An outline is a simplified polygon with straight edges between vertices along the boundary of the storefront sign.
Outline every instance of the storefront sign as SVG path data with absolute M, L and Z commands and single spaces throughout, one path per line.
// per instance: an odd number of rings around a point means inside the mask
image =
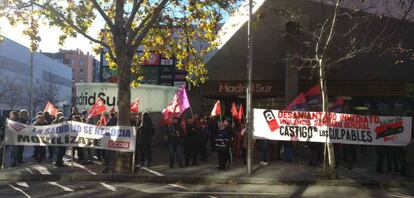
M 254 109 L 254 132 L 253 137 L 274 140 L 313 142 L 325 142 L 349 144 L 374 145 L 387 145 L 404 146 L 409 144 L 411 140 L 412 121 L 410 117 L 398 117 L 367 115 L 359 115 L 335 113 L 331 113 L 296 111 L 286 111 L 263 109 Z
M 57 124 L 42 126 L 25 125 L 11 120 L 7 120 L 7 124 L 5 132 L 5 141 L 6 145 L 42 146 L 54 146 L 77 147 L 83 147 L 128 152 L 135 152 L 136 136 L 136 131 L 135 127 L 123 126 L 113 126 L 109 127 L 92 125 L 73 121 L 69 121 Z
M 118 89 L 117 84 L 111 83 L 75 83 L 76 89 L 76 101 L 75 105 L 77 106 L 79 110 L 88 110 L 95 102 L 100 97 L 107 107 L 108 111 L 113 107 L 117 110 L 118 102 Z M 144 111 L 157 112 L 161 112 L 163 108 L 167 105 L 177 90 L 177 88 L 172 86 L 148 85 L 141 84 L 138 88 L 131 88 L 131 98 L 132 100 L 138 97 L 140 98 L 140 110 Z
M 245 84 L 240 83 L 236 84 L 224 83 L 220 83 L 218 88 L 220 93 L 245 93 L 246 91 L 247 85 Z M 271 85 L 267 85 L 260 83 L 253 83 L 253 91 L 256 93 L 271 93 L 272 91 L 273 86 Z

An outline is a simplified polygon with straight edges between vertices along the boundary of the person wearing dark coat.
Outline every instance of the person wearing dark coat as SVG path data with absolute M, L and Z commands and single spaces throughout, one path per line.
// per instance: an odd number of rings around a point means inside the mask
M 168 146 L 169 150 L 169 159 L 170 163 L 169 167 L 174 169 L 174 164 L 176 158 L 177 160 L 179 165 L 182 169 L 184 167 L 183 162 L 183 154 L 184 138 L 185 134 L 183 129 L 180 124 L 180 119 L 176 117 L 177 118 L 174 118 L 171 125 L 170 125 L 166 135 L 167 137 Z
M 218 150 L 218 155 L 219 167 L 216 167 L 221 170 L 225 170 L 226 168 L 227 162 L 229 162 L 229 158 L 230 140 L 230 134 L 227 130 L 226 126 L 224 123 L 220 123 L 219 126 L 219 132 L 216 137 L 215 141 L 216 143 L 216 147 Z
M 46 155 L 46 150 L 45 146 L 35 146 L 35 150 L 36 156 L 35 154 L 35 159 L 37 162 L 41 162 L 45 159 Z M 36 126 L 43 126 L 48 125 L 48 124 L 44 118 L 44 116 L 42 115 L 38 115 L 34 124 Z
M 64 166 L 63 163 L 63 158 L 66 152 L 66 147 L 62 146 L 58 146 L 60 147 L 57 147 L 57 155 L 55 163 L 55 166 L 59 167 L 63 167 Z M 60 116 L 58 112 L 57 117 L 59 118 L 55 118 L 58 120 L 56 121 L 55 119 L 54 124 L 61 123 L 65 121 L 65 117 L 63 117 L 63 114 L 60 114 Z
M 199 134 L 200 134 L 193 119 L 189 119 L 187 120 L 186 129 L 186 133 L 187 131 L 184 141 L 184 148 L 185 162 L 185 166 L 192 166 L 196 165 L 197 159 L 198 150 L 199 145 L 197 145 L 197 141 L 199 138 Z
M 106 165 L 113 166 L 115 163 L 115 155 L 114 151 L 109 150 L 105 150 L 105 157 L 104 162 Z M 117 114 L 115 112 L 111 112 L 109 116 L 109 118 L 106 124 L 106 126 L 117 126 Z
M 43 115 L 45 119 L 45 120 L 48 124 L 49 125 L 53 124 L 54 119 L 53 121 L 52 116 L 50 116 L 49 112 L 45 111 L 44 110 Z M 54 146 L 48 146 L 48 150 L 49 156 L 48 155 L 49 160 L 53 160 L 54 150 L 56 150 L 56 147 Z M 62 113 L 61 115 L 63 115 Z
M 155 133 L 155 130 L 152 121 L 147 112 L 144 112 L 142 116 L 142 123 L 138 130 L 139 138 L 138 136 L 140 151 L 140 163 L 141 167 L 147 167 L 150 165 L 152 158 L 152 152 L 151 147 L 152 143 L 152 139 Z

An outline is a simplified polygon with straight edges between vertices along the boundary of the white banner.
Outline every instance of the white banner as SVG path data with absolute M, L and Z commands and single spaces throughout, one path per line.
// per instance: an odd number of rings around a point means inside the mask
M 76 100 L 75 104 L 79 110 L 88 110 L 96 101 L 99 97 L 103 101 L 106 106 L 108 111 L 114 108 L 117 112 L 118 104 L 118 89 L 117 84 L 113 83 L 76 83 Z M 177 87 L 168 86 L 150 85 L 141 84 L 138 88 L 131 88 L 131 100 L 135 100 L 138 96 L 140 98 L 139 111 L 155 112 L 161 112 L 168 104 L 178 89 Z
M 135 152 L 136 136 L 136 131 L 135 127 L 125 126 L 99 126 L 72 121 L 69 121 L 57 124 L 42 126 L 25 125 L 11 120 L 7 120 L 7 124 L 5 132 L 5 141 L 6 145 L 44 146 L 56 146 L 79 147 L 83 147 L 128 152 Z
M 254 119 L 253 125 L 254 129 L 254 137 L 260 139 L 264 139 L 290 141 L 319 142 L 325 142 L 349 144 L 374 145 L 390 145 L 403 146 L 408 145 L 411 141 L 412 121 L 412 117 L 398 117 L 367 115 L 360 115 L 333 113 L 326 114 L 321 112 L 289 111 L 262 109 L 253 109 Z

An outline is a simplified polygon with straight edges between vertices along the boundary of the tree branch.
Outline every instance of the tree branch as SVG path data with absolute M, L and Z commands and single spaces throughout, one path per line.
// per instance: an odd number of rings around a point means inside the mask
M 110 20 L 108 16 L 104 11 L 97 1 L 95 0 L 91 0 L 94 6 L 103 18 L 107 24 L 110 28 L 111 29 L 112 29 L 114 25 L 112 21 Z
M 33 4 L 43 9 L 48 10 L 51 12 L 52 12 L 58 16 L 58 18 L 59 18 L 78 33 L 82 35 L 86 38 L 95 43 L 99 44 L 108 49 L 108 52 L 111 57 L 115 62 L 116 58 L 113 53 L 113 52 L 107 43 L 104 42 L 100 40 L 96 39 L 89 35 L 84 31 L 83 31 L 70 20 L 62 13 L 57 10 L 51 6 L 47 6 L 33 2 Z
M 150 20 L 146 23 L 141 23 L 140 25 L 142 29 L 141 31 L 140 28 L 139 26 L 133 36 L 135 44 L 132 46 L 137 47 L 138 47 L 154 23 L 165 6 L 169 1 L 170 0 L 162 0 L 162 1 L 155 10 L 154 12 L 149 19 Z
M 132 21 L 133 22 L 138 11 L 141 6 L 141 4 L 145 1 L 143 0 L 134 0 L 133 6 L 130 16 L 127 21 L 125 25 L 125 28 L 129 28 L 130 27 L 131 29 L 129 30 L 132 30 Z

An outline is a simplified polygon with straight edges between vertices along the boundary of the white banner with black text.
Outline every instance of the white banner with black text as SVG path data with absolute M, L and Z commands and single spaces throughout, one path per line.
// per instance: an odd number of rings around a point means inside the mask
M 25 125 L 8 119 L 5 132 L 5 141 L 6 145 L 44 146 L 56 146 L 79 147 L 84 147 L 98 149 L 102 149 L 126 152 L 135 152 L 136 136 L 136 130 L 134 127 L 126 126 L 99 126 L 72 121 L 68 121 L 57 124 L 43 126 Z
M 264 139 L 290 141 L 319 142 L 325 142 L 349 144 L 374 145 L 388 145 L 403 146 L 408 145 L 411 141 L 412 117 L 390 116 L 364 115 L 357 115 L 351 114 L 314 112 L 300 111 L 292 111 L 261 109 L 254 109 L 253 134 L 256 139 Z

